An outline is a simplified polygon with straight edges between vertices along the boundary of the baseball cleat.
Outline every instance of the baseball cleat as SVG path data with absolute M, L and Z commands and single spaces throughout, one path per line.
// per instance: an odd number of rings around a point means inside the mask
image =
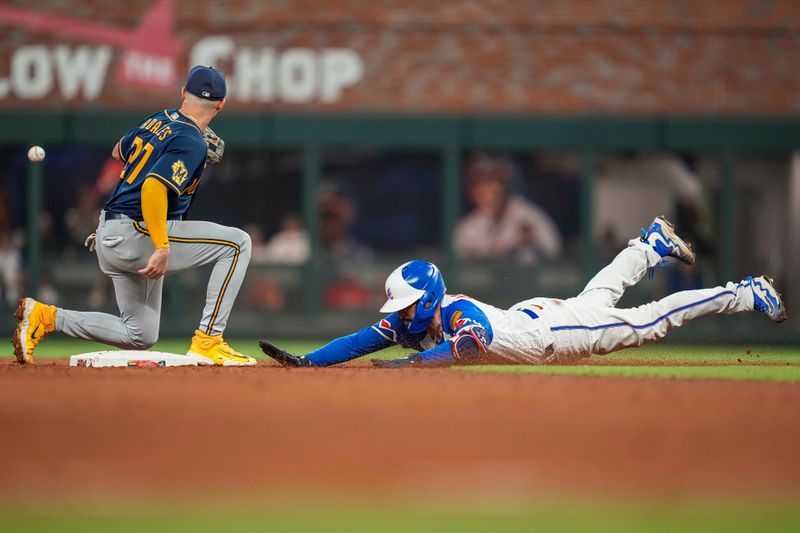
M 208 335 L 196 329 L 196 331 L 186 355 L 194 355 L 208 360 L 208 365 L 229 366 L 254 366 L 257 362 L 254 358 L 241 354 L 230 347 L 223 339 L 221 335 L 215 336 Z
M 278 347 L 266 340 L 262 340 L 258 343 L 264 353 L 285 367 L 308 367 L 312 366 L 311 361 L 305 356 L 296 356 Z
M 773 280 L 764 275 L 755 278 L 751 277 L 746 278 L 743 283 L 749 282 L 754 298 L 754 309 L 763 313 L 774 322 L 779 323 L 787 319 L 787 314 L 783 300 L 780 294 L 775 290 Z
M 663 258 L 667 256 L 673 257 L 686 264 L 690 265 L 695 262 L 696 256 L 692 250 L 690 244 L 681 239 L 675 232 L 674 225 L 663 216 L 656 217 L 647 230 L 642 229 L 642 241 L 648 244 Z
M 55 322 L 56 310 L 55 306 L 43 304 L 31 298 L 22 298 L 19 303 L 14 315 L 17 325 L 11 339 L 17 361 L 21 364 L 32 363 L 35 349 L 44 337 L 55 331 Z

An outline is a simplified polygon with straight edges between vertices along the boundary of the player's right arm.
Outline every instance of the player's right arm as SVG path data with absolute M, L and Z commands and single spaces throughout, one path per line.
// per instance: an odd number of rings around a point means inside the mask
M 138 128 L 137 128 L 128 132 L 116 143 L 112 149 L 111 156 L 113 159 L 125 162 L 128 158 L 133 138 L 134 138 L 139 130 Z
M 167 229 L 168 201 L 168 194 L 182 195 L 192 181 L 192 177 L 197 175 L 205 161 L 207 148 L 204 141 L 186 135 L 170 138 L 163 153 L 149 169 L 141 190 L 141 209 L 143 218 L 155 249 L 145 268 L 139 270 L 139 274 L 150 279 L 158 279 L 166 273 L 170 254 Z M 124 152 L 124 137 L 121 146 Z
M 397 314 L 394 313 L 372 325 L 352 334 L 341 337 L 305 355 L 298 356 L 289 353 L 275 346 L 267 341 L 261 341 L 260 346 L 265 353 L 280 363 L 285 366 L 329 366 L 348 361 L 389 347 L 398 343 L 398 331 L 401 331 L 402 324 Z
M 141 211 L 150 236 L 154 244 L 155 250 L 148 261 L 146 267 L 138 271 L 139 274 L 150 279 L 158 279 L 166 274 L 170 254 L 167 230 L 168 194 L 166 186 L 155 178 L 147 177 L 141 191 Z

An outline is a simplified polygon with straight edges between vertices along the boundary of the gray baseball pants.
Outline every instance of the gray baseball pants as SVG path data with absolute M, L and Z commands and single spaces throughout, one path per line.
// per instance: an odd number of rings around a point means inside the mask
M 74 311 L 58 308 L 56 318 L 56 331 L 78 338 L 99 342 L 125 349 L 148 349 L 158 340 L 163 284 L 164 278 L 152 281 L 136 273 L 145 267 L 154 248 L 145 225 L 128 218 L 106 220 L 104 212 L 100 218 L 96 239 L 96 253 L 101 270 L 113 280 L 120 317 L 103 313 Z M 242 230 L 204 221 L 186 221 L 174 220 L 167 223 L 170 246 L 168 274 L 214 263 L 207 289 L 206 302 L 198 329 L 210 335 L 219 335 L 223 333 L 234 302 L 243 281 L 251 254 L 250 236 Z

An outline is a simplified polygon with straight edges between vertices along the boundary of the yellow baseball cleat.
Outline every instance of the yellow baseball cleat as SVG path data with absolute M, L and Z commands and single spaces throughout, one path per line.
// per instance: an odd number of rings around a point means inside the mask
M 24 298 L 19 301 L 18 307 L 15 312 L 14 317 L 17 323 L 17 327 L 11 339 L 14 349 L 15 356 L 20 364 L 32 363 L 35 349 L 44 337 L 55 331 L 55 324 L 56 310 L 55 306 L 43 304 L 31 298 Z
M 201 357 L 209 360 L 211 364 L 223 366 L 252 366 L 256 365 L 256 359 L 242 354 L 231 348 L 223 339 L 221 335 L 217 336 L 210 336 L 198 330 L 196 330 L 187 354 Z

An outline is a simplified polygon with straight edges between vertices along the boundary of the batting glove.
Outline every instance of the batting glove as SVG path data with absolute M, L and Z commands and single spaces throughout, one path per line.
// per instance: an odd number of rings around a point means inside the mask
M 285 367 L 308 367 L 312 366 L 311 361 L 305 356 L 296 356 L 279 348 L 268 341 L 264 340 L 260 340 L 259 345 L 264 353 Z

